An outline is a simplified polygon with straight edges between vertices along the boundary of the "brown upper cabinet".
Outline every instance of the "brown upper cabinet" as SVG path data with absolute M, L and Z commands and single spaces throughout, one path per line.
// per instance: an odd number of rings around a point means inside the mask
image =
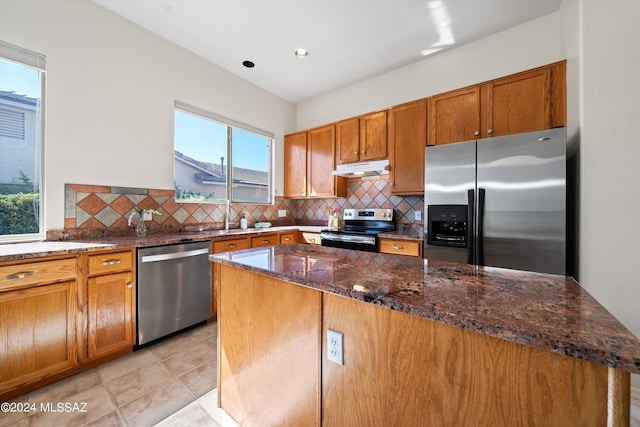
M 427 119 L 427 101 L 423 99 L 394 107 L 390 110 L 389 121 L 390 180 L 393 194 L 422 194 L 424 190 L 424 160 L 426 143 Z
M 332 172 L 335 167 L 335 126 L 331 124 L 303 132 L 287 135 L 284 139 L 284 160 L 285 164 L 284 177 L 284 197 L 291 198 L 323 198 L 346 197 L 346 182 L 344 178 L 332 176 Z
M 512 75 L 485 83 L 449 92 L 431 97 L 428 101 L 428 145 L 437 145 L 495 136 L 500 136 L 547 129 L 566 125 L 566 102 L 565 61 Z
M 480 126 L 480 87 L 476 86 L 457 90 L 428 98 L 428 145 L 438 145 L 474 139 L 479 136 Z
M 373 160 L 385 159 L 387 156 L 387 118 L 388 114 L 385 109 L 384 111 L 375 112 L 358 117 L 342 121 L 335 124 L 336 130 L 336 164 L 341 164 Z
M 307 197 L 307 132 L 301 132 L 293 134 L 287 135 L 284 138 L 284 197 L 293 198 L 303 198 Z
M 480 137 L 501 136 L 542 130 L 566 125 L 566 102 L 565 61 L 548 66 L 539 68 L 489 82 L 481 86 L 481 110 L 482 111 Z

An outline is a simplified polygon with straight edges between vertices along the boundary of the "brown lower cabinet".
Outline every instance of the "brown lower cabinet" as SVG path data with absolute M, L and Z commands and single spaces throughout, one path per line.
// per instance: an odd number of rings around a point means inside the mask
M 421 257 L 422 255 L 422 241 L 407 240 L 403 239 L 379 238 L 379 252 L 383 253 Z
M 44 257 L 34 261 L 8 261 L 0 264 L 0 323 L 2 327 L 0 334 L 0 401 L 6 400 L 132 351 L 135 340 L 135 274 L 133 262 L 133 249 L 98 253 L 90 255 L 84 254 L 62 257 Z
M 468 425 L 479 426 L 514 425 L 557 426 L 580 425 L 629 425 L 628 391 L 630 374 L 616 369 L 497 338 L 344 297 L 307 288 L 244 270 L 213 263 L 221 277 L 219 336 L 219 403 L 224 410 L 242 425 L 314 426 L 391 426 L 412 425 L 439 426 Z M 327 361 L 327 336 L 328 329 L 343 333 L 344 365 Z
M 136 293 L 133 269 L 134 250 L 119 251 L 89 256 L 88 301 L 87 311 L 88 319 L 88 359 L 98 358 L 125 349 L 131 348 L 135 343 Z

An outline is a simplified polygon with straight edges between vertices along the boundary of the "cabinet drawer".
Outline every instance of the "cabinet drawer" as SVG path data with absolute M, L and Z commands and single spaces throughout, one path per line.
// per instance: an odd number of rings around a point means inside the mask
M 290 233 L 286 233 L 280 234 L 279 244 L 283 244 L 292 243 L 296 243 L 297 239 L 297 232 L 294 232 Z
M 74 279 L 76 275 L 76 258 L 36 262 L 14 265 L 0 267 L 0 291 L 40 284 L 57 282 L 63 280 Z
M 89 276 L 108 273 L 116 271 L 129 270 L 132 268 L 133 262 L 132 252 L 128 251 L 120 251 L 122 252 L 103 253 L 105 254 L 91 255 L 88 257 L 89 261 Z
M 251 247 L 253 248 L 258 247 L 275 245 L 279 244 L 279 236 L 277 235 L 269 235 L 267 236 L 260 236 L 252 237 L 251 240 Z
M 301 232 L 301 234 L 303 242 L 310 244 L 320 245 L 321 244 L 320 235 L 319 233 L 305 232 Z
M 240 238 L 242 239 L 222 240 L 218 241 L 214 240 L 212 244 L 212 253 L 230 252 L 250 248 L 250 243 L 248 238 Z
M 398 254 L 418 257 L 422 256 L 420 252 L 421 246 L 420 242 L 407 240 L 380 239 L 379 253 L 383 253 Z

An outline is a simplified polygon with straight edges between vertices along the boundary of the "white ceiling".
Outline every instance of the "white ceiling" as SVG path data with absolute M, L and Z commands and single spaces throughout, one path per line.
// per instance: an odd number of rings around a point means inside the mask
M 559 10 L 560 0 L 127 0 L 93 0 L 98 4 L 158 35 L 291 102 L 296 103 L 423 59 L 425 51 L 432 49 L 449 49 Z M 295 58 L 294 51 L 298 48 L 307 48 L 309 56 L 303 59 Z M 256 67 L 249 69 L 241 65 L 244 60 L 254 61 Z

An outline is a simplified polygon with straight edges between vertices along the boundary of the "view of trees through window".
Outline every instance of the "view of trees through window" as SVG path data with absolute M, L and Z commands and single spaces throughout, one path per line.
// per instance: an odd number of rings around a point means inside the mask
M 223 203 L 228 199 L 234 202 L 255 203 L 272 203 L 271 178 L 271 155 L 272 137 L 243 129 L 223 122 L 214 118 L 205 116 L 204 112 L 197 113 L 176 107 L 174 119 L 174 175 L 175 197 L 178 202 Z
M 44 79 L 44 58 L 41 56 L 41 65 L 36 67 L 19 62 L 11 57 L 22 57 L 26 54 L 18 48 L 10 45 L 0 44 L 0 239 L 9 240 L 31 236 L 38 237 L 43 235 L 41 208 L 42 193 L 41 178 L 41 126 L 42 90 Z

